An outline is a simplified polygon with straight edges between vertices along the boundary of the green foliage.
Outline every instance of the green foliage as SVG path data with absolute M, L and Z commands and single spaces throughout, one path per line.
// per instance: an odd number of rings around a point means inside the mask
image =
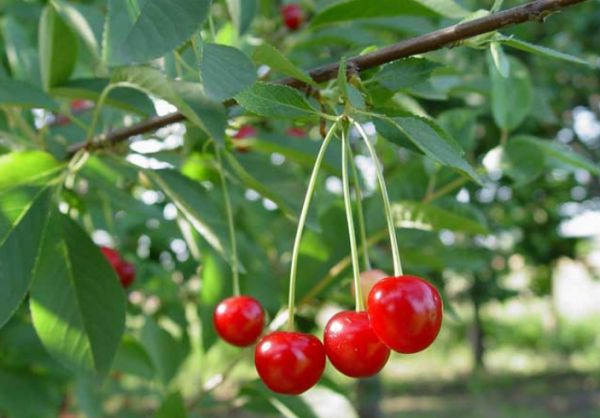
M 69 79 L 75 67 L 77 60 L 78 44 L 75 36 L 69 27 L 61 18 L 57 11 L 51 6 L 47 6 L 44 10 L 40 19 L 39 38 L 40 62 L 42 81 L 43 85 L 46 90 Z
M 300 119 L 309 118 L 314 118 L 319 112 L 311 106 L 308 102 L 297 90 L 284 86 L 258 82 L 235 97 L 238 103 L 247 110 L 258 115 L 269 117 Z
M 427 0 L 408 0 L 400 4 L 392 0 L 383 0 L 375 2 L 366 2 L 362 0 L 351 0 L 336 3 L 323 10 L 311 21 L 311 25 L 315 26 L 372 18 L 409 15 L 410 16 L 421 16 L 432 17 L 436 16 L 457 17 L 464 17 L 468 12 L 453 1 Z
M 212 323 L 215 306 L 233 293 L 232 267 L 239 272 L 242 293 L 257 298 L 266 309 L 269 327 L 277 328 L 285 312 L 291 252 L 308 181 L 326 132 L 335 123 L 358 122 L 378 154 L 374 162 L 355 126 L 349 136 L 364 206 L 367 253 L 374 268 L 393 271 L 386 226 L 373 164 L 380 165 L 388 187 L 405 273 L 422 275 L 440 288 L 449 320 L 462 332 L 468 327 L 455 304 L 469 303 L 479 307 L 531 292 L 540 298 L 552 293 L 552 269 L 558 259 L 580 257 L 581 238 L 564 237 L 564 224 L 572 218 L 570 211 L 594 208 L 600 172 L 598 139 L 593 128 L 597 122 L 597 76 L 592 65 L 599 60 L 593 35 L 599 16 L 591 3 L 547 20 L 543 34 L 534 24 L 488 33 L 438 49 L 429 36 L 426 53 L 395 60 L 380 58 L 391 44 L 499 11 L 503 1 L 489 2 L 490 12 L 473 0 L 320 0 L 300 2 L 307 21 L 295 32 L 284 27 L 278 2 L 271 0 L 34 0 L 4 2 L 0 7 L 0 415 L 15 418 L 51 418 L 70 410 L 92 417 L 202 416 L 223 410 L 234 416 L 240 408 L 262 416 L 303 417 L 357 416 L 355 398 L 325 377 L 315 389 L 299 397 L 276 396 L 258 383 L 250 360 L 252 349 L 238 350 L 219 342 Z M 324 156 L 299 250 L 296 328 L 319 336 L 323 307 L 351 309 L 349 244 L 341 190 L 341 148 L 338 133 Z M 483 316 L 489 344 L 571 353 L 593 341 L 591 328 L 566 327 L 548 341 L 541 323 L 497 324 Z M 126 291 L 98 246 L 113 247 L 136 268 L 136 281 Z M 516 290 L 506 285 L 517 264 L 532 275 L 529 285 Z M 375 52 L 376 64 L 358 68 L 350 58 Z M 227 183 L 233 219 L 227 220 L 220 169 Z M 239 263 L 234 267 L 228 225 L 233 224 Z M 223 382 L 228 386 L 217 398 L 211 392 Z M 294 89 L 279 77 L 296 78 Z
M 233 47 L 211 43 L 203 44 L 200 65 L 200 72 L 205 93 L 210 98 L 214 100 L 220 101 L 231 98 L 252 85 L 256 79 L 256 71 L 250 59 L 241 51 Z
M 2 290 L 0 298 L 0 325 L 4 325 L 10 318 L 26 296 L 33 279 L 34 272 L 39 269 L 40 264 L 39 257 L 41 245 L 45 238 L 48 221 L 47 214 L 50 208 L 51 191 L 46 188 L 22 187 L 9 189 L 0 192 L 0 211 L 1 215 L 0 224 L 0 289 Z
M 207 18 L 209 12 L 210 0 L 177 0 L 173 1 L 159 0 L 136 0 L 125 2 L 117 0 L 109 0 L 103 46 L 104 50 L 103 54 L 105 59 L 110 65 L 117 66 L 129 64 L 142 63 L 158 58 L 185 43 L 202 25 Z
M 58 104 L 49 96 L 40 89 L 33 85 L 8 78 L 0 78 L 0 103 L 13 106 L 17 106 L 29 108 L 42 108 L 50 110 L 58 110 Z
M 115 273 L 108 262 L 82 229 L 73 220 L 55 213 L 51 218 L 37 262 L 31 288 L 30 303 L 33 323 L 38 335 L 50 354 L 75 373 L 105 375 L 109 370 L 123 334 L 126 303 L 125 297 Z

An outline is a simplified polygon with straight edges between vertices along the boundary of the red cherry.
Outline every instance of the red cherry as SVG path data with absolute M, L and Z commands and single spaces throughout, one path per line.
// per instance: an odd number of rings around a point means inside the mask
M 255 351 L 255 367 L 260 377 L 267 387 L 274 392 L 282 394 L 295 395 L 301 394 L 315 385 L 322 376 L 326 362 L 325 349 L 320 340 L 314 336 L 295 332 L 286 332 L 278 331 L 265 336 L 258 344 Z
M 281 7 L 280 12 L 282 17 L 285 25 L 290 31 L 295 31 L 300 27 L 304 20 L 304 14 L 302 9 L 298 3 L 294 3 Z
M 118 251 L 115 250 L 107 247 L 100 247 L 102 252 L 106 258 L 115 270 L 117 269 L 122 262 L 122 259 Z
M 121 283 L 124 288 L 128 288 L 133 282 L 135 278 L 135 267 L 133 264 L 123 260 L 116 268 L 117 273 L 120 279 Z
M 243 139 L 257 137 L 258 132 L 255 128 L 249 125 L 243 125 L 233 137 L 234 140 L 238 140 Z M 235 148 L 240 152 L 245 153 L 250 152 L 250 148 L 246 146 L 239 146 Z
M 326 326 L 324 333 L 324 344 L 327 356 L 335 368 L 345 375 L 356 378 L 369 377 L 379 372 L 387 363 L 390 353 L 390 349 L 384 345 L 374 332 L 371 325 L 367 312 L 343 311 L 333 316 Z
M 442 301 L 439 293 L 436 288 L 426 281 L 418 277 L 410 276 L 400 276 L 398 277 L 387 277 L 375 284 L 369 295 L 368 304 L 368 312 L 374 331 L 384 344 L 393 350 L 405 354 L 411 354 L 424 350 L 434 342 L 441 328 L 443 313 Z
M 289 136 L 293 137 L 300 138 L 306 137 L 307 133 L 304 129 L 300 128 L 290 128 L 286 130 L 286 134 Z
M 74 112 L 81 112 L 90 109 L 93 105 L 93 103 L 87 100 L 81 99 L 74 99 L 71 103 L 71 111 Z
M 236 296 L 224 300 L 216 306 L 213 316 L 213 322 L 218 335 L 224 340 L 233 345 L 240 347 L 250 346 L 256 342 L 262 333 L 265 321 L 263 308 L 257 300 L 248 296 Z

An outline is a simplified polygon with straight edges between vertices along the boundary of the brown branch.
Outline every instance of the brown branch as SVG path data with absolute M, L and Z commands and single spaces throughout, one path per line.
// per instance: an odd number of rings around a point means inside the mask
M 359 70 L 364 71 L 398 59 L 441 49 L 448 46 L 473 37 L 530 21 L 541 21 L 554 12 L 590 0 L 538 0 L 527 4 L 463 23 L 422 35 L 376 51 L 371 53 L 349 59 L 347 64 Z M 92 143 L 101 143 L 114 144 L 125 140 L 132 136 L 154 131 L 162 127 L 185 120 L 185 116 L 178 112 L 169 115 L 153 118 L 135 125 L 119 129 L 97 137 Z M 319 84 L 337 77 L 339 66 L 338 62 L 309 71 L 309 75 Z M 305 87 L 305 83 L 293 78 L 285 78 L 274 82 L 299 89 Z M 80 149 L 86 147 L 87 143 L 83 142 L 74 145 L 68 149 L 70 157 Z M 236 101 L 229 100 L 224 103 L 227 107 L 234 105 Z

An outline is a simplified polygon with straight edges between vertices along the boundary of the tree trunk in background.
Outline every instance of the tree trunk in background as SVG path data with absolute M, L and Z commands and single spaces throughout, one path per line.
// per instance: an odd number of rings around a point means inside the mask
M 381 381 L 379 376 L 375 376 L 367 379 L 359 379 L 357 383 L 357 397 L 358 413 L 361 418 L 380 418 L 381 416 L 380 402 L 382 393 Z
M 476 297 L 472 297 L 473 307 L 473 322 L 469 331 L 469 337 L 471 344 L 473 355 L 473 370 L 477 372 L 485 370 L 485 363 L 484 359 L 485 353 L 485 349 L 484 340 L 485 338 L 480 309 L 481 309 L 480 304 Z

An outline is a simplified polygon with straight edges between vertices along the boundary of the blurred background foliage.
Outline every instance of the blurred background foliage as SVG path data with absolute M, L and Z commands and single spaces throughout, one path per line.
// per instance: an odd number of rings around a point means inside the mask
M 444 292 L 446 315 L 441 337 L 429 351 L 410 357 L 395 355 L 380 378 L 355 384 L 329 368 L 321 390 L 297 401 L 279 400 L 300 417 L 339 416 L 313 410 L 316 405 L 336 405 L 337 396 L 348 396 L 364 417 L 591 417 L 600 414 L 600 282 L 600 54 L 600 9 L 596 0 L 552 16 L 544 24 L 528 23 L 502 33 L 583 58 L 589 67 L 504 46 L 504 53 L 510 57 L 511 77 L 494 82 L 496 68 L 488 57 L 489 39 L 480 39 L 425 55 L 441 65 L 427 81 L 392 92 L 370 81 L 377 69 L 362 75 L 373 102 L 433 118 L 457 140 L 484 181 L 479 186 L 392 139 L 379 137 L 377 142 L 391 198 L 398 213 L 398 237 L 406 271 L 428 278 Z M 189 123 L 178 123 L 95 153 L 62 191 L 60 207 L 78 221 L 98 245 L 114 246 L 137 267 L 137 278 L 128 295 L 126 330 L 108 379 L 102 384 L 70 372 L 49 356 L 33 330 L 28 307 L 24 305 L 0 332 L 0 415 L 12 418 L 66 417 L 68 411 L 91 417 L 148 417 L 160 406 L 172 414 L 184 401 L 193 416 L 256 416 L 285 414 L 256 381 L 250 350 L 240 351 L 217 341 L 211 322 L 213 306 L 232 292 L 228 262 L 181 216 L 181 204 L 188 204 L 202 216 L 224 213 L 215 157 L 205 132 Z M 251 116 L 236 108 L 229 110 L 229 137 L 245 124 L 254 126 L 258 133 L 244 143 L 246 153 L 235 140 L 227 142 L 231 152 L 226 164 L 242 265 L 242 291 L 259 299 L 273 320 L 286 302 L 289 262 L 297 214 L 319 143 L 318 125 Z M 69 146 L 85 139 L 100 90 L 106 86 L 111 70 L 100 58 L 107 0 L 53 1 L 61 16 L 79 16 L 86 21 L 87 39 L 68 26 L 61 46 L 65 61 L 73 54 L 73 69 L 68 78 L 46 90 L 59 104 L 57 111 L 24 110 L 0 104 L 0 153 L 41 149 L 64 161 Z M 278 0 L 259 0 L 250 26 L 232 25 L 226 1 L 214 1 L 211 9 L 217 42 L 237 47 L 250 57 L 261 40 L 277 46 L 298 67 L 308 69 L 456 23 L 457 18 L 389 16 L 310 26 L 289 34 L 281 24 Z M 335 143 L 326 158 L 301 250 L 297 297 L 302 301 L 297 326 L 303 331 L 320 334 L 327 317 L 342 307 L 351 307 L 349 247 L 341 197 L 339 145 Z M 44 87 L 40 64 L 38 29 L 45 1 L 1 0 L 0 5 L 0 76 Z M 167 102 L 132 89 L 116 89 L 100 113 L 95 133 L 106 132 L 175 109 Z M 353 139 L 364 195 L 368 237 L 379 238 L 369 251 L 375 268 L 393 271 L 373 169 L 356 134 Z M 188 42 L 155 63 L 172 79 L 198 81 L 196 58 Z M 179 193 L 201 185 L 202 195 L 174 198 L 146 172 L 170 166 L 187 176 L 176 180 Z M 310 20 L 336 0 L 301 0 Z M 507 126 L 493 103 L 505 92 L 508 96 Z M 460 0 L 466 10 L 491 9 L 492 1 Z M 331 82 L 321 90 L 324 96 L 337 94 Z M 301 139 L 289 132 L 290 127 L 304 130 Z M 76 108 L 73 98 L 91 100 Z M 503 9 L 524 3 L 506 0 Z M 32 155 L 37 166 L 46 157 Z M 81 123 L 64 118 L 71 112 Z

